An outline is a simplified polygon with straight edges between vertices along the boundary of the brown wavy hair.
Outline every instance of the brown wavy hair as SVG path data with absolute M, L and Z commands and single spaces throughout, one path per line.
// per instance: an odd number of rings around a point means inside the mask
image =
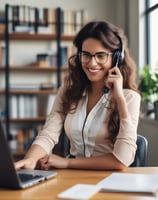
M 136 74 L 135 72 L 136 68 L 135 63 L 129 54 L 129 50 L 127 46 L 127 40 L 124 34 L 123 30 L 108 22 L 104 21 L 94 21 L 86 24 L 79 32 L 74 39 L 73 43 L 77 50 L 77 53 L 68 59 L 69 68 L 67 77 L 65 77 L 64 84 L 66 89 L 64 93 L 62 107 L 63 105 L 63 112 L 66 114 L 76 109 L 78 103 L 82 96 L 84 90 L 90 90 L 91 83 L 87 77 L 82 69 L 81 64 L 79 57 L 79 53 L 82 49 L 82 45 L 85 40 L 89 38 L 93 38 L 99 40 L 104 46 L 106 48 L 113 52 L 121 48 L 119 38 L 117 37 L 121 38 L 124 48 L 124 59 L 122 63 L 119 67 L 123 77 L 123 88 L 130 89 L 137 91 L 136 78 Z M 119 123 L 120 125 L 119 115 L 116 103 L 115 103 L 114 99 L 111 99 L 110 104 L 111 111 L 108 123 L 108 129 L 110 134 L 110 138 L 112 142 L 114 142 L 119 130 Z

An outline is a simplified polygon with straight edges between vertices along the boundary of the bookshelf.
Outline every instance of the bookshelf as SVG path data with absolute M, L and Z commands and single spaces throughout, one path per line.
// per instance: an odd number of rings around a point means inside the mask
M 63 22 L 63 11 L 60 7 L 55 9 L 56 13 L 56 21 L 51 23 L 56 27 L 56 31 L 51 33 L 44 33 L 38 32 L 38 26 L 34 33 L 17 32 L 10 29 L 10 24 L 12 23 L 16 24 L 15 21 L 10 19 L 9 15 L 10 9 L 12 6 L 7 4 L 5 7 L 5 27 L 6 25 L 5 33 L 0 33 L 0 40 L 5 40 L 5 66 L 0 66 L 0 73 L 4 75 L 5 79 L 5 88 L 0 88 L 0 96 L 4 96 L 5 102 L 5 115 L 2 120 L 6 125 L 6 131 L 9 140 L 13 127 L 18 127 L 18 132 L 24 129 L 32 128 L 37 127 L 44 123 L 45 118 L 48 113 L 42 114 L 36 114 L 36 116 L 18 116 L 18 114 L 12 116 L 11 109 L 12 111 L 12 107 L 16 107 L 20 105 L 17 103 L 12 106 L 10 102 L 14 96 L 14 101 L 21 102 L 18 100 L 22 97 L 32 97 L 39 98 L 48 99 L 49 96 L 53 95 L 55 96 L 58 90 L 58 88 L 61 84 L 61 74 L 67 71 L 67 67 L 62 66 L 61 43 L 63 41 L 69 42 L 73 40 L 74 34 L 70 34 L 65 32 L 62 28 L 65 24 L 69 25 L 74 25 L 74 22 L 69 23 Z M 31 41 L 42 42 L 40 41 L 52 42 L 56 45 L 57 53 L 57 62 L 55 65 L 43 66 L 39 67 L 38 63 L 33 63 L 35 64 L 17 66 L 16 64 L 10 64 L 10 48 L 13 41 L 17 42 L 27 41 Z M 25 79 L 28 73 L 29 73 L 33 76 L 38 73 L 41 77 L 44 73 L 45 76 L 52 74 L 53 77 L 56 77 L 56 86 L 53 88 L 41 89 L 16 89 L 12 88 L 11 77 L 20 74 L 22 74 Z M 14 155 L 19 155 L 25 153 L 21 149 L 16 152 L 15 150 Z M 16 139 L 18 141 L 18 133 Z M 27 104 L 23 104 L 23 106 Z M 19 29 L 19 23 L 18 26 Z
M 28 40 L 46 40 L 50 41 L 51 40 L 55 40 L 57 39 L 57 35 L 55 34 L 47 34 L 31 33 L 32 34 L 24 33 L 10 33 L 10 39 L 13 40 L 25 40 L 23 39 Z M 74 36 L 70 35 L 68 35 L 65 34 L 60 36 L 61 38 L 61 40 L 68 41 L 72 40 Z M 5 37 L 6 36 L 2 33 L 0 33 L 0 40 L 4 39 Z

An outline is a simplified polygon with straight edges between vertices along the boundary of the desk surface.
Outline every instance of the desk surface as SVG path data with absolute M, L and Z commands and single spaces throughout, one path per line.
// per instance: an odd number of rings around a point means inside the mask
M 64 170 L 60 169 L 62 170 L 56 170 L 59 174 L 54 178 L 38 185 L 23 190 L 19 190 L 15 191 L 6 189 L 0 189 L 0 199 L 5 200 L 50 200 L 59 199 L 55 196 L 61 192 L 78 183 L 87 184 L 96 184 L 104 178 L 112 173 L 112 171 L 103 171 L 81 170 Z M 157 197 L 153 195 L 148 194 L 122 193 L 98 192 L 90 199 L 99 200 L 132 200 L 149 200 L 158 199 L 158 195 Z M 158 173 L 158 167 L 145 167 L 143 168 L 129 168 L 121 172 L 127 173 L 125 172 L 136 173 Z

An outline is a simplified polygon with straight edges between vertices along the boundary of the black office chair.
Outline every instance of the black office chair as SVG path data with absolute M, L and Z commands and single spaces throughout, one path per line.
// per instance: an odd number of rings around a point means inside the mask
M 64 128 L 63 128 L 61 132 L 61 135 L 60 135 L 58 144 L 56 144 L 53 150 L 53 154 L 54 153 L 61 156 L 65 157 L 69 154 L 70 144 L 69 140 L 65 133 Z
M 137 146 L 137 148 L 135 157 L 134 162 L 129 166 L 132 167 L 142 167 L 146 166 L 147 159 L 148 149 L 148 143 L 147 139 L 143 136 L 138 134 L 137 137 L 137 142 L 136 140 Z

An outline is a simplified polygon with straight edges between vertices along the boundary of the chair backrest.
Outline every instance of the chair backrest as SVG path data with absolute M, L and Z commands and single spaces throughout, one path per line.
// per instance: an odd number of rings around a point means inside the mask
M 147 139 L 143 136 L 138 134 L 137 137 L 137 142 L 136 140 L 137 148 L 136 153 L 134 161 L 130 166 L 131 167 L 142 167 L 146 166 L 147 159 L 148 149 L 148 143 Z
M 64 128 L 63 128 L 61 132 L 61 135 L 60 135 L 58 144 L 56 144 L 53 150 L 53 154 L 54 153 L 61 156 L 65 157 L 69 154 L 70 144 L 69 140 L 65 133 Z

